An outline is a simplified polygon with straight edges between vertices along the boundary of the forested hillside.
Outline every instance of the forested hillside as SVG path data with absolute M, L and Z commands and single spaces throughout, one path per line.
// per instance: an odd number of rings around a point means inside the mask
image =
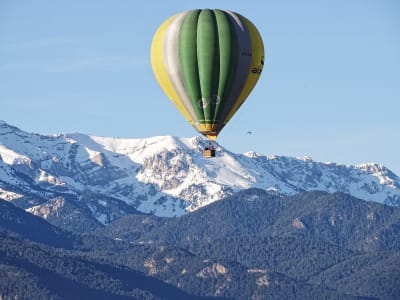
M 5 300 L 17 296 L 25 300 L 34 294 L 36 299 L 72 299 L 82 296 L 87 299 L 198 299 L 213 297 L 228 299 L 352 299 L 358 298 L 397 299 L 400 294 L 399 208 L 364 201 L 341 193 L 307 192 L 291 197 L 283 197 L 256 189 L 250 189 L 236 194 L 192 213 L 178 218 L 164 218 L 136 213 L 122 217 L 110 224 L 78 235 L 56 227 L 4 201 L 0 201 L 0 246 L 0 294 Z

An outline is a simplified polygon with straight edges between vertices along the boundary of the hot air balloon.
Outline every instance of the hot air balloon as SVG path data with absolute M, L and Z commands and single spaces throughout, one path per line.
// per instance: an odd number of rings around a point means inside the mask
M 210 140 L 215 140 L 220 132 L 247 98 L 257 82 L 263 69 L 264 59 L 264 47 L 260 34 L 256 28 L 248 19 L 237 13 L 227 10 L 211 9 L 198 9 L 179 13 L 169 18 L 159 27 L 154 36 L 151 47 L 151 65 L 156 78 L 162 89 L 189 123 L 199 132 Z

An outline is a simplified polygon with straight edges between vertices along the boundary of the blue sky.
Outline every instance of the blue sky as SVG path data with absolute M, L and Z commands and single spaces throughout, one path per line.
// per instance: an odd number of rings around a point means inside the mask
M 400 176 L 400 0 L 275 1 L 214 0 L 146 1 L 51 0 L 23 1 L 0 0 L 0 119 L 27 131 L 43 133 L 62 133 L 79 132 L 103 136 L 139 138 L 161 135 L 170 135 L 188 137 L 197 135 L 162 92 L 153 76 L 149 60 L 149 49 L 154 32 L 165 19 L 180 11 L 197 8 L 218 8 L 234 10 L 249 18 L 258 28 L 264 40 L 266 51 L 266 63 L 260 80 L 247 101 L 217 138 L 220 144 L 234 152 L 254 151 L 268 155 L 309 156 L 315 160 L 349 164 L 375 162 L 384 164 Z

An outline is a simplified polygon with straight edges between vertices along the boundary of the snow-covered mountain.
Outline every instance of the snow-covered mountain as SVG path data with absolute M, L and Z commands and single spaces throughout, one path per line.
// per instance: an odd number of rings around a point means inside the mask
M 297 158 L 278 156 L 269 157 L 251 152 L 240 154 L 233 153 L 222 147 L 217 148 L 217 158 L 202 158 L 202 150 L 207 141 L 199 137 L 185 138 L 162 136 L 143 139 L 127 139 L 91 136 L 83 134 L 42 135 L 25 132 L 0 120 L 0 198 L 16 203 L 31 212 L 46 217 L 58 214 L 67 203 L 71 207 L 83 207 L 100 222 L 107 223 L 135 209 L 142 212 L 163 216 L 178 216 L 197 209 L 218 200 L 239 190 L 255 187 L 287 195 L 292 195 L 302 191 L 317 190 L 332 192 L 341 191 L 362 199 L 393 205 L 400 205 L 400 178 L 384 166 L 376 164 L 364 164 L 353 166 L 316 162 L 307 157 Z M 74 209 L 70 207 L 68 218 L 74 218 Z

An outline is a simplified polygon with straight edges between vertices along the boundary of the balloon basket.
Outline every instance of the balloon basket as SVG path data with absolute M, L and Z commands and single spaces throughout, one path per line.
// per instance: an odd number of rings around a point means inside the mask
M 211 158 L 216 156 L 216 150 L 214 149 L 204 149 L 203 152 L 203 157 L 207 158 Z

